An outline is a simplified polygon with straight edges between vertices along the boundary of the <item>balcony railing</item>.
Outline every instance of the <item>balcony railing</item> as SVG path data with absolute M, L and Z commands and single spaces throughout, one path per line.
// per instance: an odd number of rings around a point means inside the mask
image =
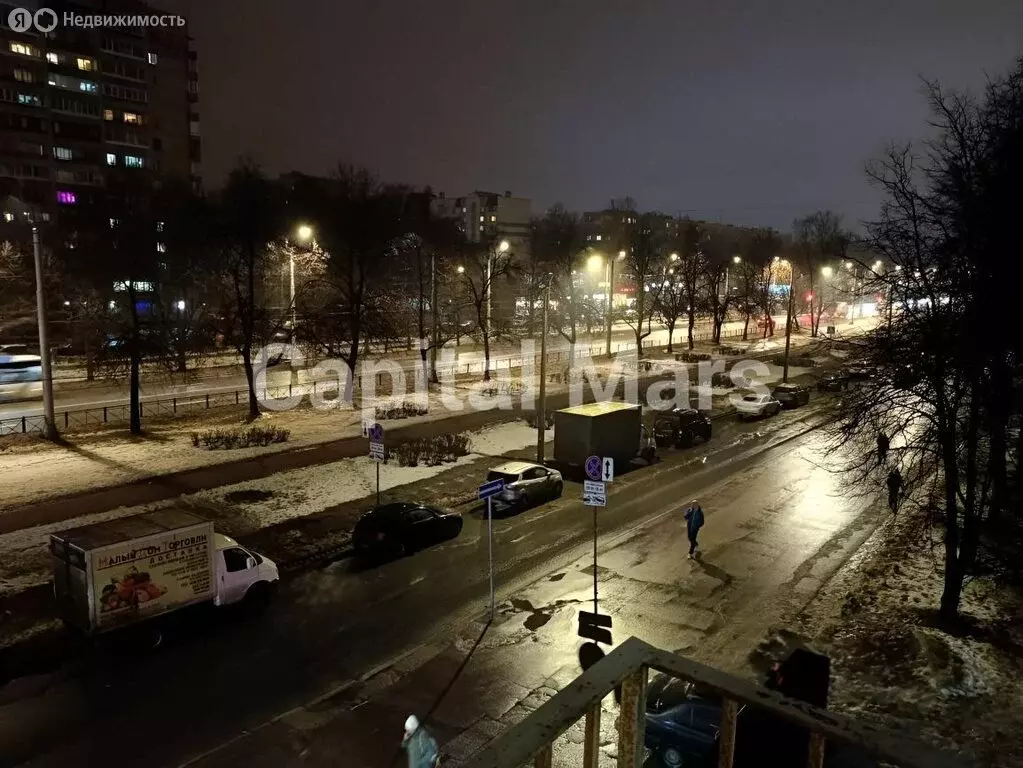
M 601 701 L 620 685 L 621 703 L 618 724 L 618 765 L 622 768 L 640 768 L 645 760 L 646 693 L 649 670 L 655 670 L 697 684 L 718 694 L 723 704 L 717 751 L 719 768 L 732 768 L 741 709 L 746 706 L 786 721 L 808 733 L 807 768 L 822 768 L 828 748 L 842 744 L 901 768 L 961 768 L 964 764 L 961 758 L 806 703 L 786 697 L 723 672 L 658 649 L 631 637 L 521 722 L 498 737 L 466 764 L 467 768 L 517 768 L 528 765 L 543 768 L 552 766 L 553 744 L 558 737 L 585 717 L 583 768 L 597 768 L 599 757 Z M 784 767 L 766 744 L 755 765 Z

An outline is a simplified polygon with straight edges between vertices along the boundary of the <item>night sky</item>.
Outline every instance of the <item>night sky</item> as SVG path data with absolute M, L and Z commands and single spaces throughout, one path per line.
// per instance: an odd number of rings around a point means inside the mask
M 988 74 L 1001 74 L 1023 50 L 1023 0 L 777 0 L 715 1 L 621 0 L 422 1 L 416 0 L 168 0 L 156 5 L 188 15 L 200 59 L 203 172 L 208 187 L 217 187 L 239 153 L 250 152 L 270 171 L 329 172 L 340 160 L 367 166 L 386 179 L 427 186 L 454 196 L 478 188 L 532 197 L 535 214 L 557 200 L 578 210 L 604 207 L 610 198 L 632 195 L 644 209 L 788 229 L 793 217 L 827 206 L 845 215 L 848 224 L 874 216 L 878 196 L 864 182 L 863 165 L 890 141 L 919 137 L 926 131 L 927 113 L 920 94 L 921 75 L 960 88 L 978 88 Z

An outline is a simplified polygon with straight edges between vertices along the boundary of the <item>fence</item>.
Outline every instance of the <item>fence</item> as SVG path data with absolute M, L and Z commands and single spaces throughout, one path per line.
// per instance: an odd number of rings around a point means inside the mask
M 650 669 L 698 684 L 708 700 L 711 690 L 720 699 L 721 719 L 717 747 L 719 768 L 732 768 L 740 725 L 747 720 L 739 716 L 744 706 L 800 728 L 808 734 L 806 768 L 822 768 L 826 751 L 843 746 L 905 768 L 952 768 L 961 764 L 958 758 L 897 735 L 759 687 L 744 680 L 653 647 L 631 637 L 518 724 L 507 730 L 466 763 L 466 768 L 519 768 L 526 765 L 551 768 L 554 740 L 584 718 L 583 768 L 596 768 L 601 760 L 600 739 L 601 701 L 620 685 L 621 705 L 618 723 L 617 765 L 621 768 L 640 768 L 644 763 L 644 736 L 646 724 L 646 692 Z M 746 759 L 741 765 L 794 766 L 779 759 L 776 743 L 770 738 L 758 746 L 755 764 Z
M 170 397 L 145 399 L 140 404 L 141 417 L 145 419 L 169 418 L 194 414 L 211 409 L 244 406 L 248 401 L 248 388 L 223 391 L 175 395 Z M 58 429 L 65 431 L 80 430 L 128 423 L 130 419 L 129 403 L 125 402 L 108 405 L 79 408 L 56 408 L 55 415 Z M 289 398 L 298 395 L 321 395 L 336 392 L 339 386 L 338 377 L 316 379 L 305 383 L 263 387 L 260 400 Z M 14 434 L 43 434 L 45 425 L 43 417 L 40 413 L 0 420 L 0 436 Z M 437 365 L 443 374 L 450 376 L 483 375 L 484 361 L 480 360 L 458 365 Z M 518 355 L 490 359 L 490 372 L 520 368 L 528 358 Z M 554 350 L 547 354 L 548 367 L 569 360 L 569 350 Z M 589 344 L 586 352 L 592 357 L 605 356 L 606 344 Z M 623 342 L 612 345 L 614 354 L 636 350 L 635 342 Z M 667 344 L 655 340 L 642 342 L 644 350 L 665 349 Z M 374 383 L 379 393 L 383 388 L 388 374 L 377 372 Z M 707 341 L 712 339 L 712 332 L 694 333 L 694 341 Z M 741 337 L 741 328 L 721 334 L 721 339 Z M 407 374 L 414 373 L 419 361 L 412 361 L 412 368 L 401 369 Z M 534 369 L 539 370 L 540 355 L 535 355 L 533 361 Z M 356 377 L 355 382 L 357 389 L 362 377 Z

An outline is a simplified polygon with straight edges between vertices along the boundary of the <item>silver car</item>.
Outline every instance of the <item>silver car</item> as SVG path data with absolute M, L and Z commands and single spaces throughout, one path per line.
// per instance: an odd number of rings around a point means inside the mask
M 782 408 L 781 402 L 770 394 L 747 394 L 734 404 L 740 419 L 745 420 L 760 417 L 776 415 Z
M 504 490 L 494 498 L 500 508 L 515 508 L 523 510 L 535 504 L 559 498 L 563 490 L 563 479 L 560 472 L 535 463 L 515 461 L 503 464 L 490 470 L 486 478 L 488 482 L 500 479 L 505 483 Z

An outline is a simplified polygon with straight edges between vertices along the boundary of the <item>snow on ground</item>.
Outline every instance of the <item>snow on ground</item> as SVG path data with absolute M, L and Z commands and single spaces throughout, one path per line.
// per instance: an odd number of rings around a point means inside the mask
M 1023 682 L 1018 650 L 1023 644 L 1020 619 L 1023 608 L 1023 594 L 988 578 L 974 578 L 963 591 L 961 610 L 965 625 L 955 632 L 948 632 L 935 621 L 942 588 L 940 530 L 936 528 L 921 539 L 921 520 L 900 513 L 899 520 L 886 522 L 811 603 L 797 621 L 812 645 L 832 658 L 832 686 L 828 707 L 961 753 L 969 764 L 1009 767 L 1023 764 L 1023 743 L 1017 738 L 1023 723 L 1023 712 L 1011 703 L 1023 700 Z
M 376 490 L 376 463 L 366 456 L 279 473 L 268 478 L 225 486 L 181 497 L 180 502 L 212 510 L 230 508 L 233 533 L 249 532 L 296 518 L 316 513 L 337 505 L 369 496 Z M 46 549 L 50 534 L 57 531 L 135 514 L 172 503 L 166 503 L 120 508 L 59 523 L 25 529 L 0 536 L 0 593 L 20 591 L 47 582 L 50 577 L 50 565 Z M 380 487 L 383 491 L 429 478 L 459 466 L 469 464 L 483 456 L 498 456 L 535 445 L 536 431 L 521 421 L 498 425 L 467 433 L 472 442 L 472 453 L 453 462 L 437 466 L 401 467 L 394 461 L 380 466 Z M 553 430 L 546 432 L 547 441 L 553 440 Z M 233 501 L 240 494 L 245 503 Z M 260 492 L 266 492 L 266 499 L 260 499 Z

